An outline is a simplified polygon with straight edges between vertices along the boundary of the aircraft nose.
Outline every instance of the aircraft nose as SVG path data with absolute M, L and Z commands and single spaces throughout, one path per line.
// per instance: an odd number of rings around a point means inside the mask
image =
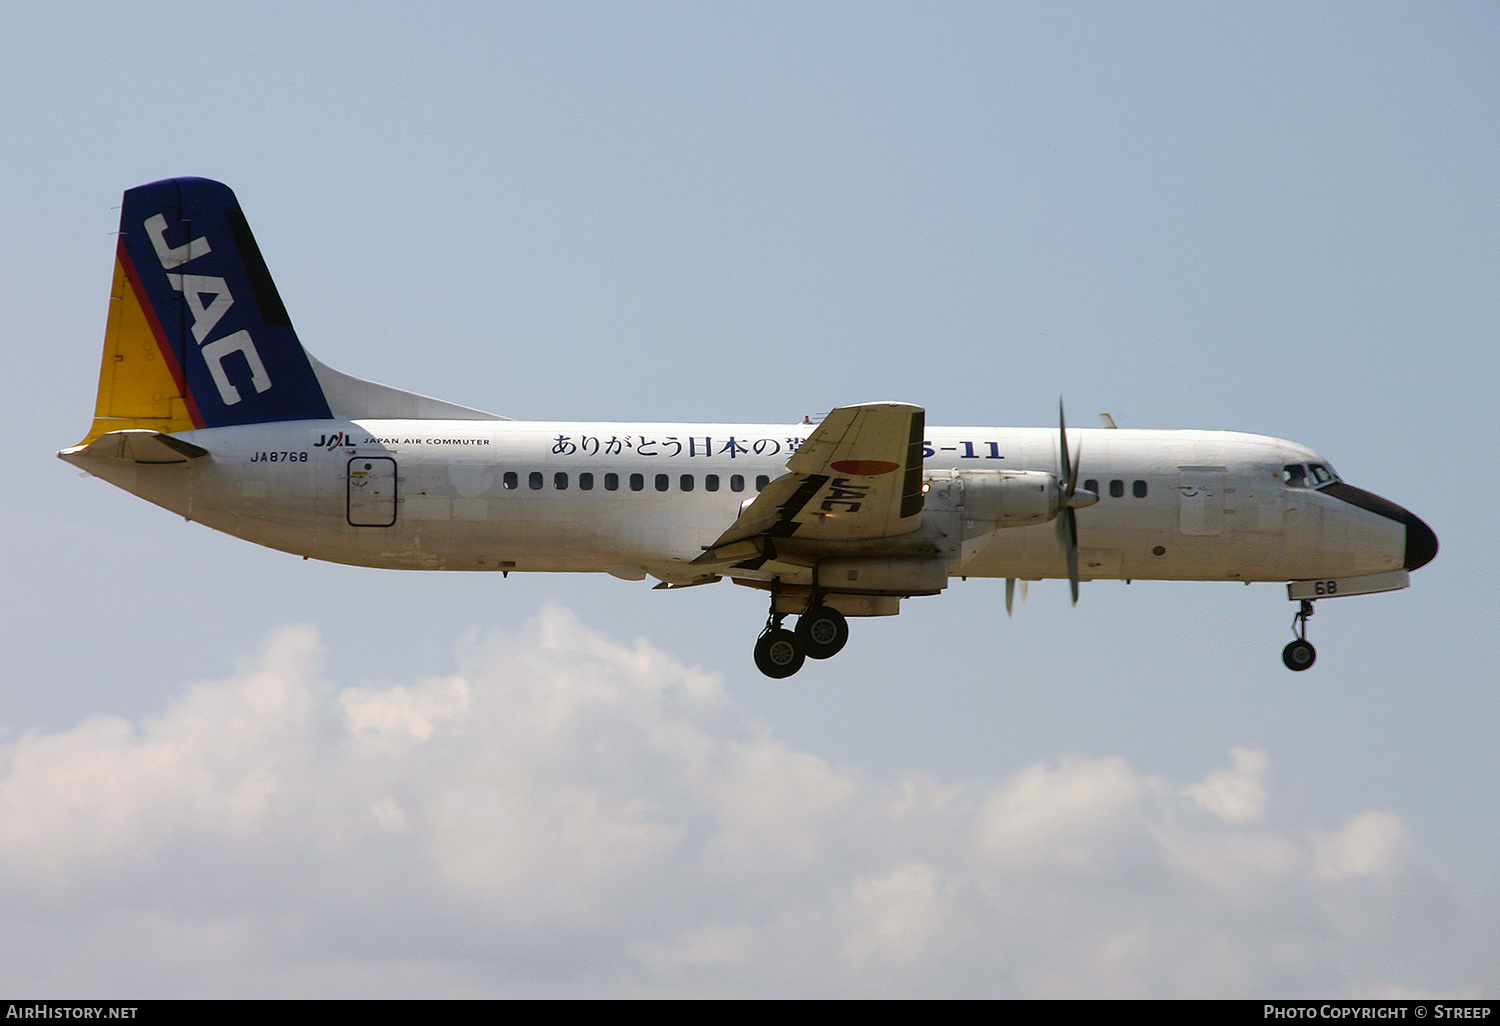
M 1406 541 L 1404 565 L 1408 571 L 1424 566 L 1434 558 L 1438 551 L 1438 539 L 1430 527 L 1413 514 L 1403 509 L 1403 521 L 1406 526 Z
M 1336 482 L 1320 489 L 1325 493 L 1400 523 L 1405 527 L 1406 538 L 1403 565 L 1408 571 L 1423 567 L 1436 556 L 1438 549 L 1438 540 L 1431 528 L 1411 512 L 1387 499 L 1342 482 Z

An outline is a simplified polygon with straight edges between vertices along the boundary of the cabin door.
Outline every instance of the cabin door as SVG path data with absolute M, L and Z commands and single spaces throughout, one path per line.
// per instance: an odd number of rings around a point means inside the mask
M 1226 471 L 1220 468 L 1180 468 L 1178 479 L 1179 503 L 1179 530 L 1185 536 L 1217 536 L 1223 532 Z
M 347 489 L 347 522 L 353 526 L 388 527 L 394 525 L 396 518 L 397 490 L 396 461 L 389 457 L 357 457 L 348 461 Z

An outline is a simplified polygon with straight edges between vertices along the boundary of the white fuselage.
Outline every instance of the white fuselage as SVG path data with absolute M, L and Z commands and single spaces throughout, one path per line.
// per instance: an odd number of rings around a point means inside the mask
M 883 400 L 837 406 L 817 425 L 519 422 L 336 371 L 313 358 L 301 344 L 233 190 L 208 178 L 180 177 L 140 185 L 124 192 L 94 419 L 84 439 L 58 456 L 145 499 L 221 531 L 308 558 L 395 569 L 597 572 L 679 588 L 729 580 L 768 593 L 770 610 L 754 649 L 757 668 L 778 680 L 840 652 L 848 638 L 847 617 L 895 616 L 906 598 L 939 594 L 953 577 L 1004 577 L 1007 610 L 1019 579 L 1066 578 L 1075 603 L 1080 579 L 1288 581 L 1288 597 L 1302 604 L 1283 662 L 1295 671 L 1313 664 L 1304 629 L 1316 598 L 1396 590 L 1437 553 L 1437 536 L 1410 511 L 1342 481 L 1309 449 L 1277 438 L 1226 432 L 1125 430 L 1066 431 L 1061 401 L 1057 429 L 929 428 L 924 407 Z
M 689 565 L 735 518 L 760 485 L 785 473 L 786 459 L 813 429 L 811 425 L 606 424 L 459 420 L 317 420 L 183 431 L 177 437 L 208 450 L 210 456 L 186 464 L 145 465 L 76 457 L 77 464 L 137 495 L 211 527 L 291 553 L 348 564 L 407 569 L 554 571 L 598 571 L 684 583 L 702 575 Z M 1285 466 L 1324 462 L 1306 447 L 1271 437 L 1229 432 L 1094 429 L 1068 433 L 1080 456 L 1080 487 L 1097 492 L 1100 501 L 1077 512 L 1081 578 L 1277 581 L 1372 574 L 1401 568 L 1407 540 L 1404 526 L 1384 515 L 1288 480 Z M 925 505 L 920 530 L 884 545 L 947 556 L 949 575 L 1034 579 L 1068 576 L 1051 523 L 1002 529 L 964 516 L 964 475 L 981 471 L 1058 471 L 1058 431 L 1026 428 L 931 428 L 926 432 Z

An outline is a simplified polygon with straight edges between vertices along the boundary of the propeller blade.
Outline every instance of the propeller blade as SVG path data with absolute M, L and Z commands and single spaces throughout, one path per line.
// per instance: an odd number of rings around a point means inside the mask
M 1069 449 L 1066 436 L 1066 425 L 1062 397 L 1059 401 L 1059 442 L 1061 467 L 1060 484 L 1064 487 L 1064 496 L 1071 495 L 1069 484 L 1073 477 Z
M 1056 521 L 1058 542 L 1065 555 L 1072 599 L 1072 603 L 1076 606 L 1079 596 L 1079 560 L 1076 515 L 1073 505 L 1081 462 L 1081 442 L 1076 459 L 1070 456 L 1066 435 L 1066 426 L 1063 399 L 1059 398 L 1059 440 L 1061 455 L 1062 479 L 1061 509 Z
M 1062 496 L 1065 505 L 1070 503 L 1076 491 L 1081 460 L 1081 441 L 1075 452 L 1070 452 L 1066 436 L 1065 414 L 1061 397 L 1059 403 L 1059 437 L 1062 472 L 1061 478 Z
M 1005 606 L 1008 618 L 1012 613 L 1016 581 L 1016 578 L 1006 578 L 1005 593 Z
M 1079 598 L 1079 553 L 1077 541 L 1076 511 L 1070 507 L 1066 513 L 1066 519 L 1068 535 L 1067 561 L 1072 604 L 1076 606 Z
M 1056 519 L 1056 530 L 1059 547 L 1064 551 L 1073 605 L 1077 603 L 1079 595 L 1079 556 L 1077 540 L 1076 514 L 1072 508 L 1065 508 Z

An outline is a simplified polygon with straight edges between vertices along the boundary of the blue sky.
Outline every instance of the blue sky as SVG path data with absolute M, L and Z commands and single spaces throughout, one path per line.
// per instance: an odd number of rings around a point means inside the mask
M 170 15 L 156 4 L 15 4 L 1 44 L 0 349 L 11 372 L 4 640 L 9 666 L 0 677 L 0 919 L 35 955 L 0 959 L 7 992 L 169 994 L 850 993 L 886 994 L 1495 993 L 1500 984 L 1494 590 L 1494 444 L 1500 17 L 1490 4 L 831 4 L 263 5 Z M 934 424 L 1051 424 L 1061 394 L 1075 423 L 1245 429 L 1309 443 L 1354 483 L 1408 506 L 1435 528 L 1443 551 L 1406 592 L 1322 604 L 1311 628 L 1319 665 L 1295 677 L 1279 665 L 1293 609 L 1279 586 L 1088 583 L 1076 610 L 1050 581 L 1007 621 L 1000 584 L 968 581 L 889 620 L 857 622 L 845 654 L 776 685 L 749 664 L 762 600 L 728 585 L 669 595 L 611 579 L 396 573 L 307 563 L 186 524 L 54 459 L 86 429 L 95 386 L 120 192 L 179 173 L 219 178 L 236 189 L 303 341 L 338 369 L 518 418 L 789 422 L 852 401 L 920 402 Z M 479 712 L 522 695 L 576 696 L 558 730 L 486 776 L 485 743 L 516 740 Z M 208 772 L 227 710 L 265 685 L 305 711 L 222 744 L 239 756 Z M 353 896 L 326 903 L 283 886 L 288 870 L 367 886 L 391 937 L 370 946 Z M 582 757 L 614 708 L 647 725 L 616 743 L 630 773 Z M 680 730 L 700 736 L 720 774 L 640 740 Z M 305 795 L 314 778 L 365 812 L 325 825 Z M 684 878 L 692 891 L 663 916 L 625 898 Z M 454 841 L 441 809 L 510 809 Z M 1026 893 L 1051 895 L 1058 925 L 1038 944 Z M 401 773 L 424 787 L 389 795 L 351 784 Z M 363 830 L 403 839 L 352 863 Z M 1031 794 L 1053 817 L 1039 828 L 1014 812 Z M 584 857 L 626 835 L 618 867 Z M 428 916 L 393 897 L 409 890 L 445 910 Z M 705 822 L 720 824 L 708 848 L 683 846 Z M 186 753 L 181 774 L 158 775 L 164 752 Z M 124 810 L 89 844 L 100 808 Z M 230 854 L 238 886 L 211 885 Z M 167 781 L 206 780 L 186 799 Z M 568 794 L 597 813 L 569 819 Z M 725 896 L 766 894 L 754 910 Z

